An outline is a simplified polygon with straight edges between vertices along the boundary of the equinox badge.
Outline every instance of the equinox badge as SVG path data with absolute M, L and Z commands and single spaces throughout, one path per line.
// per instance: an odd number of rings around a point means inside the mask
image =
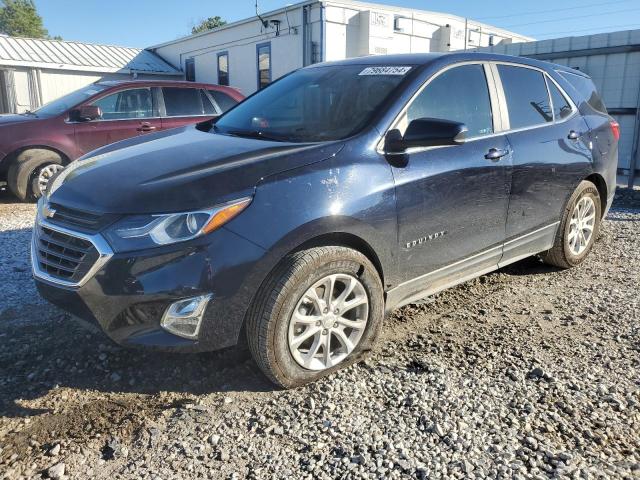
M 412 241 L 406 243 L 406 248 L 409 249 L 435 239 L 443 237 L 448 231 L 439 231 L 441 232 L 436 232 Z

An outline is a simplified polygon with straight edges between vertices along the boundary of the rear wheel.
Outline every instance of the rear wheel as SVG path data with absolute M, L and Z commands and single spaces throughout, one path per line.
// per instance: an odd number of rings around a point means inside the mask
M 594 184 L 588 181 L 582 181 L 569 200 L 563 214 L 553 247 L 541 255 L 542 259 L 549 264 L 563 268 L 569 268 L 581 264 L 591 250 L 599 232 L 602 213 L 601 201 L 598 190 Z
M 61 156 L 57 153 L 50 150 L 42 149 L 30 149 L 24 151 L 17 155 L 9 167 L 7 178 L 10 190 L 22 201 L 35 201 L 44 193 L 50 180 L 60 171 L 64 168 Z
M 249 312 L 247 320 L 247 338 L 252 355 L 260 368 L 273 382 L 285 388 L 296 387 L 315 380 L 327 374 L 352 363 L 372 347 L 381 326 L 384 308 L 382 286 L 377 272 L 369 260 L 359 252 L 343 247 L 334 246 L 313 248 L 287 256 L 270 276 L 260 290 Z

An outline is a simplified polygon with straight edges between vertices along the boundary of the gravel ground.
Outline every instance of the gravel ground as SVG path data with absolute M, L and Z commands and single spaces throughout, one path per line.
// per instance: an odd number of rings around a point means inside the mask
M 97 478 L 101 479 L 246 478 L 640 478 L 640 191 L 621 190 L 595 249 L 585 264 L 570 271 L 559 271 L 531 258 L 395 312 L 387 321 L 380 347 L 365 361 L 317 383 L 294 391 L 275 391 L 251 362 L 233 351 L 182 356 L 124 350 L 108 342 L 100 333 L 88 332 L 70 322 L 65 314 L 37 299 L 26 260 L 34 206 L 0 202 L 0 273 L 4 280 L 0 319 L 0 478 Z

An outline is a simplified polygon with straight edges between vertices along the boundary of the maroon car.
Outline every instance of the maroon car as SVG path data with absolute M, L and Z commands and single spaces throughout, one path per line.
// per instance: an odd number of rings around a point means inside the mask
M 104 145 L 138 135 L 203 121 L 221 114 L 242 100 L 244 96 L 236 89 L 222 86 L 182 81 L 99 81 L 46 104 L 33 112 L 11 115 L 0 115 L 0 182 L 5 181 L 13 193 L 21 200 L 35 200 L 42 194 L 50 178 L 67 164 L 88 152 Z

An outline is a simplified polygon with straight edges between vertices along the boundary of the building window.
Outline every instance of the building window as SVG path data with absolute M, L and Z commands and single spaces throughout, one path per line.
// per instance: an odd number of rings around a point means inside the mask
M 258 89 L 261 89 L 268 85 L 271 81 L 271 47 L 270 43 L 257 44 L 257 59 L 258 81 Z
M 185 60 L 185 77 L 187 81 L 190 81 L 195 82 L 196 78 L 195 71 L 195 60 L 192 58 Z
M 228 52 L 222 52 L 217 55 L 217 62 L 218 84 L 228 86 L 229 84 L 229 59 Z

